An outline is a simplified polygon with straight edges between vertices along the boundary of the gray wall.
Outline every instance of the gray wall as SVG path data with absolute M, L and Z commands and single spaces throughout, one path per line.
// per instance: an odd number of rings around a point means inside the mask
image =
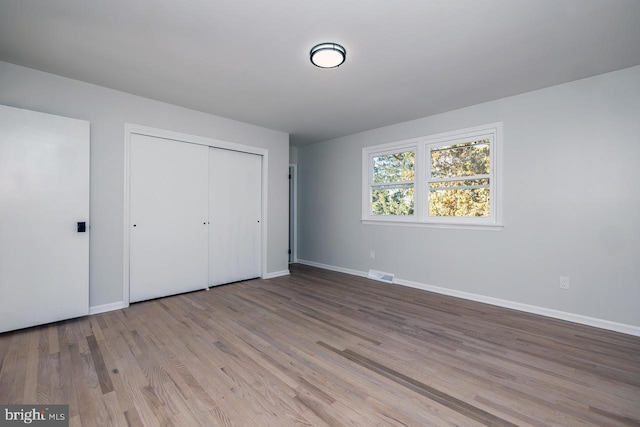
M 299 183 L 299 259 L 360 271 L 372 268 L 395 273 L 399 278 L 424 284 L 636 326 L 640 323 L 640 66 L 627 69 L 470 107 L 299 148 L 298 153 Z M 499 121 L 504 123 L 504 230 L 493 231 L 361 225 L 361 147 L 470 127 Z M 559 275 L 570 276 L 572 290 L 559 289 Z M 369 249 L 376 250 L 376 260 L 369 260 Z
M 289 163 L 292 164 L 297 164 L 298 160 L 298 147 L 294 146 L 291 146 L 289 150 Z
M 90 305 L 95 306 L 122 301 L 123 261 L 124 145 L 124 124 L 127 122 L 265 148 L 269 149 L 268 234 L 267 272 L 281 272 L 287 270 L 288 226 L 288 184 L 287 180 L 289 156 L 288 134 L 183 108 L 168 104 L 2 62 L 0 62 L 0 104 L 85 120 L 91 122 L 91 184 L 90 219 L 91 229 L 90 252 Z

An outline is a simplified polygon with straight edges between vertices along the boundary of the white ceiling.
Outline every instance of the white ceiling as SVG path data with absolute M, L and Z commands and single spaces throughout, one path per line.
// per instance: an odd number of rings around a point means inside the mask
M 290 133 L 295 146 L 325 140 L 640 64 L 640 0 L 256 0 L 0 0 L 0 60 Z M 339 68 L 324 70 L 309 64 L 308 52 L 315 44 L 328 41 L 341 43 L 347 50 L 347 62 Z

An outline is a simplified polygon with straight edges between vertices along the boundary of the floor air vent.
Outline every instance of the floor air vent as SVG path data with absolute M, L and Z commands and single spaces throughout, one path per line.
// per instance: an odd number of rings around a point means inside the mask
M 380 271 L 373 270 L 369 270 L 368 276 L 366 276 L 370 279 L 372 279 L 388 283 L 394 283 L 394 274 Z

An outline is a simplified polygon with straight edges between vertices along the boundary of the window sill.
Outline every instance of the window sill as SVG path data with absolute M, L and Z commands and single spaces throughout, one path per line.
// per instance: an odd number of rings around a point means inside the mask
M 381 220 L 361 219 L 361 223 L 364 225 L 376 225 L 395 226 L 416 227 L 439 228 L 458 229 L 477 230 L 500 231 L 504 228 L 504 224 L 478 224 L 456 223 L 440 223 L 428 222 L 406 221 Z

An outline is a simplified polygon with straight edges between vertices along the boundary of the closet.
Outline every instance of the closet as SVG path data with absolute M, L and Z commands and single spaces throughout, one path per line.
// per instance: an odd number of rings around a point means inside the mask
M 161 137 L 132 133 L 130 139 L 130 171 L 129 175 L 130 193 L 130 257 L 129 284 L 130 302 L 142 301 L 257 277 L 261 275 L 262 156 Z

